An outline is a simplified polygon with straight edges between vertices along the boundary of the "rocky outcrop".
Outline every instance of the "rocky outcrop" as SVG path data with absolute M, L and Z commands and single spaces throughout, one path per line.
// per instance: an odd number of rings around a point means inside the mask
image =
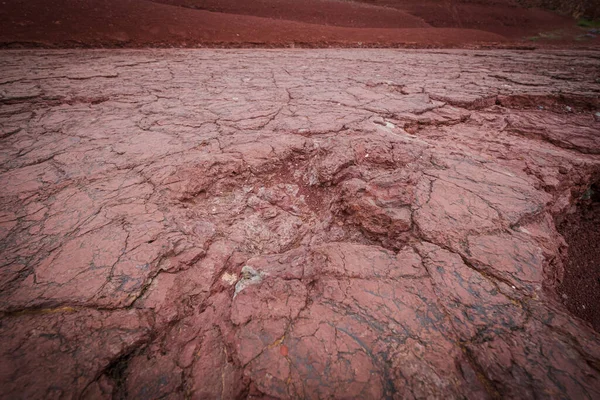
M 0 207 L 0 338 L 0 394 L 8 398 L 502 398 L 597 398 L 600 394 L 600 335 L 587 323 L 571 315 L 555 295 L 570 253 L 554 222 L 572 212 L 600 175 L 598 54 L 593 52 L 419 51 L 207 51 L 7 51 L 0 54 Z

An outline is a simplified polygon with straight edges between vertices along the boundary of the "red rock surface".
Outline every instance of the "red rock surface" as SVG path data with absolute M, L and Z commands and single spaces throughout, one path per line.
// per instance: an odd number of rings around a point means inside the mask
M 596 52 L 565 52 L 337 50 L 167 50 L 113 51 L 5 51 L 0 54 L 0 311 L 0 398 L 396 398 L 598 398 L 600 394 L 600 337 L 590 324 L 570 314 L 556 293 L 571 254 L 554 222 L 569 217 L 600 176 L 599 59 Z

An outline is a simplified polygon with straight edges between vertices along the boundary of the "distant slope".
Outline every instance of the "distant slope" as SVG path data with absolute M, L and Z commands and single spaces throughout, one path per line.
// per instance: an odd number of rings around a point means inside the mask
M 302 22 L 244 15 L 212 12 L 142 0 L 20 0 L 3 0 L 0 4 L 0 19 L 3 23 L 0 33 L 0 44 L 4 46 L 93 47 L 200 46 L 204 45 L 245 46 L 287 46 L 293 44 L 308 46 L 411 46 L 415 47 L 442 46 L 463 46 L 478 43 L 496 43 L 506 41 L 502 36 L 484 31 L 458 29 L 416 28 L 358 28 L 312 24 Z M 419 19 L 410 18 L 411 24 Z M 392 10 L 391 15 L 399 16 Z
M 535 6 L 557 11 L 561 13 L 567 14 L 577 18 L 584 17 L 592 19 L 596 18 L 600 18 L 600 0 L 514 0 L 518 3 L 525 6 Z
M 364 28 L 416 28 L 431 27 L 422 19 L 414 16 L 404 11 L 389 7 L 372 5 L 358 2 L 339 0 L 206 0 L 150 0 L 155 2 L 214 12 L 262 17 L 324 25 Z
M 568 29 L 574 25 L 572 18 L 559 15 L 550 11 L 537 8 L 526 8 L 518 4 L 517 1 L 529 1 L 533 2 L 538 0 L 353 0 L 360 3 L 393 8 L 407 12 L 422 19 L 433 27 L 445 27 L 479 29 L 500 34 L 509 38 L 518 39 L 535 34 L 542 31 L 549 31 L 561 29 Z
M 290 46 L 325 47 L 329 46 L 386 47 L 462 47 L 482 44 L 493 45 L 503 42 L 525 42 L 529 45 L 544 43 L 563 46 L 575 44 L 587 46 L 600 44 L 600 38 L 591 33 L 585 38 L 586 32 L 577 27 L 573 19 L 540 9 L 521 7 L 516 1 L 539 1 L 536 0 L 270 0 L 1 0 L 0 5 L 0 46 L 93 47 L 127 47 L 268 46 Z

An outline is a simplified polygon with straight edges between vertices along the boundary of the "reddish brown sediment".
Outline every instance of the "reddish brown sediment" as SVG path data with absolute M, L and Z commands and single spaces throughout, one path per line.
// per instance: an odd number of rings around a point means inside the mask
M 369 398 L 600 398 L 600 337 L 590 324 L 571 314 L 561 302 L 559 283 L 576 255 L 558 230 L 586 200 L 600 174 L 599 53 L 575 51 L 224 50 L 9 50 L 0 52 L 0 398 Z
M 575 205 L 570 209 L 568 214 L 560 218 L 558 227 L 560 233 L 564 236 L 568 246 L 568 256 L 566 261 L 565 276 L 558 289 L 562 301 L 572 313 L 592 323 L 595 330 L 600 331 L 600 273 L 600 185 L 596 184 L 591 186 L 589 191 L 585 193 L 579 203 Z
M 0 17 L 3 23 L 0 32 L 0 47 L 124 47 L 128 48 L 153 47 L 384 47 L 520 47 L 559 46 L 596 47 L 600 42 L 600 36 L 576 26 L 575 20 L 543 10 L 519 7 L 512 0 L 445 1 L 429 0 L 408 1 L 384 0 L 369 4 L 363 2 L 328 0 L 311 0 L 303 1 L 283 0 L 265 1 L 257 0 L 102 0 L 5 0 L 0 3 Z

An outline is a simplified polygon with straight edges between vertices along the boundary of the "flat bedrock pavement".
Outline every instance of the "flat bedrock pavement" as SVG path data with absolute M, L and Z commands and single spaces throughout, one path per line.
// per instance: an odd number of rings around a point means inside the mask
M 556 225 L 597 196 L 589 188 L 600 179 L 600 54 L 596 52 L 424 51 L 368 50 L 179 50 L 2 51 L 0 63 L 0 398 L 200 398 L 391 398 L 600 398 L 600 340 L 597 317 L 585 322 L 567 311 L 560 287 L 570 253 Z

